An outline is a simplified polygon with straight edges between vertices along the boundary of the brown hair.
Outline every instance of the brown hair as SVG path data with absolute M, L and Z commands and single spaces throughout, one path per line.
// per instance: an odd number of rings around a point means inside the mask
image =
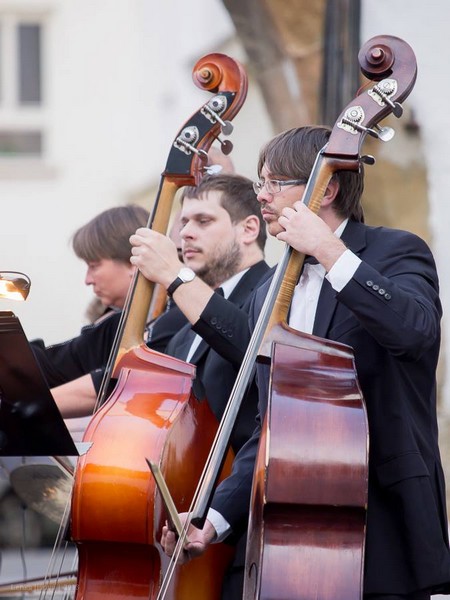
M 264 163 L 271 173 L 291 179 L 301 179 L 308 180 L 318 153 L 328 142 L 331 132 L 330 128 L 315 126 L 317 127 L 308 127 L 294 128 L 281 133 L 268 142 L 260 151 L 258 163 L 258 174 L 260 176 Z M 364 173 L 362 165 L 359 171 L 337 171 L 332 178 L 339 183 L 339 190 L 333 202 L 334 209 L 340 216 L 358 221 L 364 220 L 361 198 L 364 187 Z
M 257 241 L 259 247 L 264 250 L 267 237 L 266 226 L 261 214 L 260 206 L 255 194 L 252 181 L 245 177 L 233 174 L 218 174 L 206 176 L 202 179 L 198 186 L 184 188 L 180 203 L 183 203 L 184 198 L 197 198 L 202 199 L 208 192 L 216 191 L 221 192 L 220 201 L 221 206 L 229 213 L 232 224 L 238 223 L 250 215 L 256 215 L 260 223 L 260 229 Z
M 122 261 L 128 263 L 131 255 L 131 245 L 128 238 L 140 227 L 145 227 L 149 219 L 149 212 L 139 205 L 126 205 L 108 209 L 102 212 L 76 231 L 72 238 L 72 244 L 75 254 L 87 263 L 107 259 Z

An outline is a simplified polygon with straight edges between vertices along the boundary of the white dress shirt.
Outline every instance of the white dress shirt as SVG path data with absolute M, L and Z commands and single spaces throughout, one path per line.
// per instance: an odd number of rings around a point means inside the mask
M 305 264 L 299 281 L 294 291 L 289 318 L 289 325 L 296 330 L 311 334 L 313 330 L 314 321 L 321 288 L 325 276 L 332 286 L 334 290 L 339 291 L 348 283 L 353 276 L 361 261 L 354 253 L 347 249 L 336 262 L 327 274 L 325 268 L 320 264 Z M 340 238 L 349 219 L 345 219 L 339 226 L 334 233 Z

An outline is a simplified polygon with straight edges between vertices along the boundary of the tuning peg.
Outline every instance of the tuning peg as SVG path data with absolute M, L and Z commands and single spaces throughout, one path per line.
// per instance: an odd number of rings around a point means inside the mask
M 231 141 L 227 140 L 222 140 L 218 137 L 217 139 L 221 145 L 221 150 L 224 155 L 229 155 L 232 151 L 233 149 L 233 145 Z
M 380 140 L 384 142 L 388 142 L 394 137 L 395 133 L 394 129 L 387 127 L 381 127 L 375 124 L 374 129 L 368 128 L 362 128 L 360 125 L 358 128 L 360 127 L 366 131 L 371 136 Z
M 234 128 L 233 124 L 229 121 L 221 121 L 221 126 L 222 124 L 221 130 L 223 134 L 223 135 L 228 136 L 233 132 Z
M 207 117 L 211 122 L 218 122 L 221 126 L 221 130 L 223 135 L 228 136 L 233 132 L 234 127 L 230 121 L 225 121 L 219 116 L 225 111 L 227 104 L 227 98 L 223 95 L 218 95 L 213 98 L 203 107 L 201 111 L 203 115 Z
M 397 102 L 393 102 L 388 96 L 379 90 L 378 91 L 379 94 L 385 102 L 392 108 L 392 111 L 395 117 L 400 118 L 403 114 L 403 108 L 401 104 Z
M 221 165 L 217 165 L 213 164 L 214 165 L 208 165 L 204 167 L 205 172 L 209 175 L 215 175 L 219 173 L 223 170 L 223 167 Z
M 363 132 L 375 138 L 379 139 L 379 133 L 374 129 L 369 128 L 362 125 L 351 119 L 344 116 L 338 124 L 339 127 L 344 128 L 349 128 L 350 132 L 352 130 Z
M 395 135 L 395 131 L 393 128 L 385 126 L 386 127 L 381 127 L 377 125 L 376 124 L 375 128 L 378 133 L 378 137 L 381 141 L 386 142 L 390 141 Z
M 223 135 L 228 136 L 232 133 L 234 128 L 231 122 L 222 120 L 216 113 L 214 113 L 214 117 L 216 121 L 220 123 L 221 127 L 221 131 Z
M 364 132 L 369 135 L 384 142 L 391 140 L 394 136 L 395 132 L 392 128 L 388 127 L 380 127 L 377 125 L 375 125 L 374 129 L 363 126 L 358 123 L 344 117 L 342 119 L 342 123 L 350 127 L 359 131 Z
M 375 158 L 371 155 L 363 155 L 360 157 L 360 161 L 368 165 L 374 165 L 376 161 L 375 162 Z
M 392 107 L 394 116 L 398 118 L 399 118 L 402 116 L 403 112 L 403 108 L 401 104 L 397 102 L 395 102 L 393 103 L 392 101 L 388 100 L 388 104 Z
M 377 96 L 384 102 L 390 106 L 395 117 L 400 118 L 403 113 L 403 109 L 402 105 L 398 102 L 394 102 L 390 99 L 390 95 L 396 94 L 397 90 L 397 84 L 396 80 L 392 79 L 384 79 L 376 85 L 368 93 L 379 103 L 381 102 L 375 97 Z

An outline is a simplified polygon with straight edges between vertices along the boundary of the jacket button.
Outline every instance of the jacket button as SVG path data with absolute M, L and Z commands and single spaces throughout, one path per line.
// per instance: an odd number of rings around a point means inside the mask
M 369 280 L 368 281 L 367 279 L 366 284 L 368 287 L 372 287 L 373 285 L 373 281 Z
M 212 325 L 216 325 L 217 323 L 217 319 L 218 318 L 215 317 L 211 318 L 211 323 Z
M 378 291 L 378 292 L 380 295 L 384 295 L 385 294 L 385 290 L 382 288 L 381 287 Z
M 387 292 L 384 296 L 384 297 L 386 300 L 390 300 L 391 299 L 391 295 L 388 293 Z
M 378 284 L 374 284 L 372 287 L 374 291 L 378 291 L 379 290 L 379 286 Z

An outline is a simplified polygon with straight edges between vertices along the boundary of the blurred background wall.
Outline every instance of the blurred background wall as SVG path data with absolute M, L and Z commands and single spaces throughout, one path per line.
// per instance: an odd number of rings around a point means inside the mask
M 360 82 L 357 54 L 360 46 L 373 35 L 394 34 L 408 41 L 416 53 L 419 71 L 416 86 L 406 102 L 402 120 L 387 119 L 397 132 L 388 145 L 368 138 L 365 149 L 377 158 L 376 166 L 368 168 L 365 207 L 367 222 L 405 228 L 416 232 L 430 242 L 438 262 L 445 313 L 450 305 L 449 208 L 447 192 L 450 169 L 447 138 L 450 117 L 444 106 L 450 84 L 444 63 L 448 53 L 447 23 L 450 12 L 448 1 L 368 0 L 169 0 L 161 3 L 137 0 L 0 0 L 0 269 L 25 271 L 33 280 L 27 303 L 2 302 L 2 310 L 12 310 L 18 315 L 29 338 L 42 337 L 48 345 L 75 335 L 86 321 L 86 309 L 93 294 L 84 284 L 84 266 L 73 254 L 69 241 L 74 230 L 102 210 L 114 205 L 137 201 L 150 209 L 172 141 L 182 125 L 209 97 L 193 85 L 191 71 L 198 58 L 211 52 L 224 52 L 243 62 L 249 76 L 249 96 L 234 122 L 232 157 L 237 171 L 254 179 L 258 149 L 272 135 L 289 127 L 314 123 L 333 124 L 340 111 L 357 92 Z M 447 381 L 449 318 L 443 317 L 444 340 L 440 376 L 442 427 L 450 404 L 450 391 Z M 273 241 L 268 249 L 269 261 L 274 264 L 281 248 Z

